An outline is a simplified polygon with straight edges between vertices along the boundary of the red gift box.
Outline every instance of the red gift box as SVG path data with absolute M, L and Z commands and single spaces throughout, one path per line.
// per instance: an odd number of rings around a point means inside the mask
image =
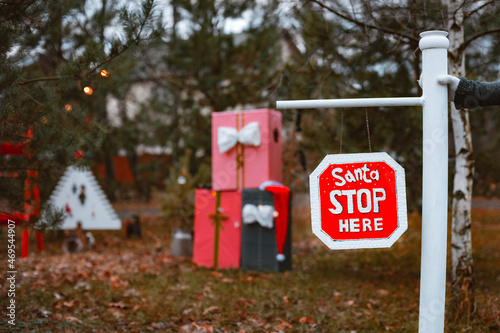
M 280 112 L 268 109 L 261 109 L 250 111 L 212 112 L 212 185 L 214 190 L 234 190 L 246 188 L 257 188 L 263 181 L 272 180 L 280 182 L 282 173 L 281 148 L 281 126 L 282 118 Z
M 233 268 L 240 268 L 241 226 L 241 191 L 216 191 L 205 189 L 197 189 L 195 192 L 195 204 L 193 254 L 193 262 L 199 265 L 208 267 Z

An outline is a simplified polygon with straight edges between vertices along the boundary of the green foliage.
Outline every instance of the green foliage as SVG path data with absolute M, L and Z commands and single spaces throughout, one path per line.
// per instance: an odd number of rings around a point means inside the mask
M 58 230 L 64 219 L 66 212 L 62 209 L 57 208 L 52 206 L 50 202 L 45 202 L 41 208 L 42 214 L 43 216 L 34 223 L 34 228 L 41 232 L 48 230 Z
M 99 5 L 92 1 L 93 10 L 89 9 L 90 2 L 68 0 L 22 1 L 5 1 L 0 4 L 0 120 L 2 127 L 0 142 L 20 142 L 30 128 L 33 132 L 33 139 L 28 143 L 26 156 L 13 158 L 0 156 L 0 172 L 17 172 L 21 178 L 27 169 L 39 171 L 38 179 L 42 202 L 46 200 L 56 182 L 66 167 L 71 164 L 90 164 L 108 144 L 109 135 L 114 133 L 107 123 L 105 105 L 105 96 L 115 90 L 117 82 L 126 83 L 130 70 L 122 72 L 122 78 L 117 71 L 109 80 L 100 76 L 101 69 L 112 70 L 114 63 L 124 61 L 127 50 L 132 50 L 140 44 L 157 38 L 162 33 L 155 16 L 153 1 L 145 0 L 140 9 L 134 12 L 124 8 L 118 9 L 117 2 L 103 0 Z M 11 207 L 23 205 L 23 191 L 12 193 L 2 191 L 1 198 L 9 201 Z M 1 188 L 9 188 L 15 180 L 1 176 L 0 183 Z M 82 90 L 86 86 L 92 87 L 94 94 L 86 95 Z M 76 159 L 74 154 L 79 151 L 83 152 L 84 159 Z M 111 28 L 118 33 L 109 34 Z
M 157 191 L 156 195 L 161 205 L 161 215 L 166 219 L 170 226 L 180 228 L 186 231 L 190 231 L 193 229 L 195 197 L 195 188 L 207 184 L 211 178 L 210 170 L 208 165 L 204 164 L 199 167 L 196 173 L 192 174 L 190 170 L 192 150 L 186 150 L 185 155 L 181 157 L 177 167 L 173 166 L 170 168 L 169 177 L 165 181 L 165 191 Z

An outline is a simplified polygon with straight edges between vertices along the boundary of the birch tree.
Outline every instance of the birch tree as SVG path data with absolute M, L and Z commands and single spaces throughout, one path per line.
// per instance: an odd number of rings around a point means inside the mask
M 452 222 L 451 233 L 452 279 L 453 293 L 456 298 L 457 314 L 465 312 L 469 317 L 474 308 L 473 267 L 471 228 L 471 208 L 475 161 L 473 152 L 471 126 L 467 109 L 457 110 L 452 102 L 449 109 L 452 123 L 455 153 L 455 165 L 452 198 Z M 442 0 L 447 8 L 449 38 L 450 42 L 449 53 L 449 74 L 460 77 L 466 77 L 465 58 L 465 52 L 467 48 L 474 40 L 495 32 L 499 32 L 500 29 L 488 29 L 480 31 L 466 39 L 464 31 L 466 20 L 490 10 L 495 5 L 493 1 Z
M 451 243 L 452 265 L 452 278 L 453 292 L 456 297 L 457 303 L 468 309 L 470 315 L 471 303 L 474 299 L 473 294 L 472 274 L 473 268 L 471 229 L 471 210 L 474 167 L 474 160 L 469 113 L 468 109 L 457 110 L 454 104 L 450 102 L 450 113 L 452 124 L 455 152 L 455 166 L 453 184 Z M 465 56 L 461 47 L 464 43 L 464 22 L 463 1 L 449 0 L 444 0 L 448 13 L 448 27 L 450 44 L 449 51 L 449 74 L 460 77 L 465 77 Z

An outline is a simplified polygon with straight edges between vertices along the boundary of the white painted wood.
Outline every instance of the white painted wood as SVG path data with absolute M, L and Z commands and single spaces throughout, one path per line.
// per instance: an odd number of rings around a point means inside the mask
M 276 104 L 277 109 L 288 109 L 292 108 L 295 109 L 318 108 L 340 108 L 363 107 L 372 107 L 395 106 L 422 106 L 423 102 L 423 99 L 419 97 L 398 97 L 394 98 L 367 98 L 345 99 L 330 99 L 308 100 L 278 101 Z
M 393 245 L 407 229 L 407 214 L 406 193 L 405 174 L 404 170 L 394 159 L 384 152 L 378 152 L 374 153 L 342 154 L 328 154 L 310 175 L 310 197 L 311 209 L 312 231 L 323 243 L 333 250 L 375 248 L 387 248 Z M 396 187 L 397 207 L 393 208 L 397 210 L 398 226 L 396 230 L 387 238 L 381 239 L 364 239 L 335 241 L 321 229 L 321 214 L 319 186 L 319 176 L 332 164 L 363 163 L 367 162 L 384 162 L 393 169 L 396 179 Z
M 448 183 L 448 94 L 447 87 L 438 84 L 437 77 L 447 74 L 447 49 L 449 45 L 446 32 L 435 31 L 421 33 L 422 38 L 419 45 L 422 51 L 422 69 L 421 84 L 425 98 L 423 109 L 423 154 L 422 233 L 419 332 L 423 333 L 444 332 L 446 276 L 447 225 Z
M 53 206 L 66 211 L 66 215 L 60 228 L 64 230 L 76 228 L 78 222 L 81 222 L 83 230 L 120 230 L 122 226 L 121 221 L 112 207 L 97 181 L 91 171 L 87 168 L 79 169 L 73 166 L 69 166 L 66 170 L 49 199 Z M 84 196 L 81 196 L 83 191 Z

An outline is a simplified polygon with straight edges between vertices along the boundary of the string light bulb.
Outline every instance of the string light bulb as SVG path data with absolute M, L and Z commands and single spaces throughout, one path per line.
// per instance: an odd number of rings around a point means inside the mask
M 104 69 L 100 72 L 101 76 L 105 77 L 109 77 L 110 73 L 106 70 Z
M 87 86 L 83 88 L 84 93 L 88 95 L 92 95 L 93 93 L 93 89 L 91 87 Z
M 65 107 L 64 107 L 67 112 L 71 112 L 72 110 L 72 106 L 70 104 L 66 104 Z

